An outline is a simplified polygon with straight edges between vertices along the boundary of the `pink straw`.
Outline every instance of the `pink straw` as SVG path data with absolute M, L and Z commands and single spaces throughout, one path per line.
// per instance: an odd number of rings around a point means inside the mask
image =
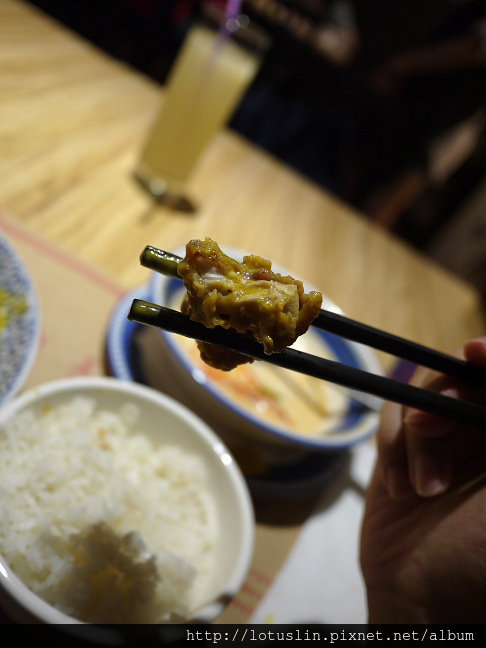
M 207 82 L 208 77 L 210 76 L 214 68 L 217 59 L 221 54 L 222 48 L 232 35 L 232 31 L 228 27 L 229 22 L 236 19 L 240 13 L 241 0 L 228 0 L 226 6 L 225 15 L 219 28 L 217 38 L 215 42 L 214 47 L 209 60 L 208 61 L 201 81 Z
M 221 25 L 219 37 L 220 45 L 231 36 L 231 31 L 228 27 L 228 23 L 236 19 L 240 13 L 241 0 L 228 0 L 226 7 L 225 17 Z
M 226 16 L 227 20 L 236 18 L 238 16 L 240 12 L 241 0 L 228 0 L 226 12 Z

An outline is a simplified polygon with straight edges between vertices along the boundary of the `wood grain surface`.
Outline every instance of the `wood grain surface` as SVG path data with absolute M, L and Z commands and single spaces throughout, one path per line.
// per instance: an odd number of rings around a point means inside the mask
M 442 350 L 453 350 L 467 338 L 484 333 L 485 323 L 479 296 L 474 289 L 371 223 L 363 216 L 228 129 L 218 134 L 203 156 L 188 188 L 199 206 L 194 214 L 177 212 L 157 204 L 134 182 L 133 173 L 145 136 L 163 98 L 163 89 L 131 68 L 112 59 L 29 4 L 18 0 L 1 0 L 0 9 L 0 206 L 22 225 L 115 278 L 125 290 L 149 279 L 148 271 L 140 266 L 138 256 L 147 243 L 167 250 L 195 238 L 211 236 L 223 246 L 236 246 L 268 257 L 326 293 L 351 317 Z

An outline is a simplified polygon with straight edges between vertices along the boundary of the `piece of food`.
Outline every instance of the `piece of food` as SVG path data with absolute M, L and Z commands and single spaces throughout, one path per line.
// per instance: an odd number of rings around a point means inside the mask
M 256 255 L 245 256 L 241 263 L 224 254 L 214 241 L 206 237 L 205 241 L 193 240 L 186 245 L 186 257 L 178 264 L 178 272 L 182 278 L 187 292 L 183 309 L 194 320 L 200 322 L 210 329 L 219 326 L 234 329 L 240 333 L 250 335 L 263 345 L 264 351 L 268 354 L 280 352 L 305 333 L 321 307 L 322 295 L 313 291 L 306 295 L 302 282 L 289 276 L 282 276 L 272 270 L 271 262 Z M 202 357 L 210 365 L 227 371 L 244 362 L 251 362 L 250 358 L 206 344 L 198 343 Z

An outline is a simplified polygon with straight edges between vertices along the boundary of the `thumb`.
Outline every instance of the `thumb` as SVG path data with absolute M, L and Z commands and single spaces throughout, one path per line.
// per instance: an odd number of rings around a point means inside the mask
M 470 340 L 464 346 L 464 356 L 467 361 L 482 367 L 486 368 L 486 337 L 481 337 Z

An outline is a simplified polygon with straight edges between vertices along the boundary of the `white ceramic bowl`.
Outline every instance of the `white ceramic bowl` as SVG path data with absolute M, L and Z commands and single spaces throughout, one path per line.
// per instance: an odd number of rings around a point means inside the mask
M 72 378 L 48 383 L 23 394 L 5 405 L 0 411 L 0 426 L 26 408 L 38 411 L 47 405 L 54 405 L 71 400 L 76 395 L 86 396 L 105 408 L 114 409 L 127 402 L 133 403 L 141 410 L 137 429 L 146 433 L 155 444 L 166 443 L 179 446 L 188 452 L 201 456 L 209 468 L 210 488 L 215 498 L 221 531 L 217 541 L 215 570 L 208 582 L 203 598 L 205 602 L 195 614 L 195 618 L 202 623 L 213 621 L 240 588 L 245 578 L 252 559 L 254 536 L 254 518 L 252 505 L 246 484 L 233 458 L 221 441 L 201 420 L 180 404 L 166 396 L 148 387 L 111 378 Z M 0 602 L 5 610 L 17 621 L 53 624 L 79 624 L 80 622 L 60 612 L 29 590 L 10 568 L 4 558 L 0 554 Z
M 173 334 L 160 331 L 167 351 L 164 361 L 168 363 L 167 373 L 171 378 L 171 382 L 179 388 L 178 398 L 209 423 L 230 443 L 223 430 L 229 430 L 241 439 L 256 440 L 268 449 L 266 460 L 284 461 L 292 458 L 292 452 L 314 452 L 341 451 L 370 437 L 377 430 L 378 412 L 367 408 L 352 399 L 349 392 L 328 385 L 329 398 L 335 413 L 322 419 L 322 431 L 309 435 L 269 421 L 254 411 L 250 411 L 220 389 L 215 381 L 201 370 L 201 366 L 181 346 L 181 338 Z M 311 327 L 310 331 L 297 341 L 296 345 L 313 343 L 311 353 L 322 352 L 322 356 L 380 375 L 382 370 L 374 353 L 368 348 Z M 182 281 L 153 272 L 148 289 L 149 301 L 176 309 L 184 292 Z M 246 252 L 222 246 L 223 251 L 240 261 Z M 333 312 L 341 312 L 337 306 L 324 295 L 322 307 Z M 273 269 L 282 274 L 302 278 L 278 264 L 272 264 Z M 173 253 L 183 257 L 185 253 L 185 248 L 177 248 Z M 305 292 L 317 289 L 304 281 Z M 268 387 L 272 391 L 272 384 L 269 377 Z M 274 367 L 279 372 L 286 371 Z

